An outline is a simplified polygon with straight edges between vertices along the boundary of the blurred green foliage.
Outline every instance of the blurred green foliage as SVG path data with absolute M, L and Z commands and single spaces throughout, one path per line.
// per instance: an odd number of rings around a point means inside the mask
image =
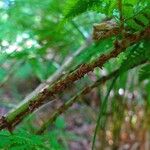
M 0 138 L 2 138 L 4 139 L 0 141 L 0 149 L 19 150 L 28 150 L 32 149 L 39 150 L 45 150 L 49 149 L 54 150 L 69 150 L 67 141 L 68 142 L 70 140 L 79 140 L 79 137 L 72 133 L 68 131 L 65 131 L 66 125 L 65 126 L 65 121 L 63 117 L 59 117 L 55 122 L 55 128 L 53 129 L 49 132 L 43 135 L 37 135 L 30 133 L 29 134 L 26 130 L 20 129 L 19 129 L 12 133 L 12 134 L 5 130 L 1 131 L 0 134 Z

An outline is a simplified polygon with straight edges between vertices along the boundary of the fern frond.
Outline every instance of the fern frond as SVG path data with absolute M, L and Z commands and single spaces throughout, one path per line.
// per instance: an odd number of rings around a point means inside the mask
M 128 28 L 133 30 L 136 31 L 142 30 L 146 27 L 149 26 L 150 22 L 150 5 L 147 6 L 142 10 L 132 17 L 125 20 L 125 24 Z
M 78 1 L 73 0 L 69 0 L 67 5 L 65 9 L 65 17 L 66 19 L 74 17 L 83 13 L 86 12 L 86 11 L 91 9 L 97 6 L 97 5 L 101 4 L 101 1 L 99 0 L 76 0 Z
M 102 0 L 104 1 L 98 0 L 79 0 L 75 1 L 73 0 L 69 0 L 68 4 L 66 6 L 64 15 L 66 20 L 77 16 L 85 12 L 90 10 L 97 11 L 106 15 L 107 17 L 111 17 L 112 19 L 114 16 L 119 23 L 119 10 L 117 6 L 117 1 L 115 0 Z M 138 31 L 143 29 L 149 25 L 150 23 L 150 8 L 150 3 L 142 1 L 139 3 L 136 1 L 126 1 L 121 4 L 123 5 L 122 12 L 122 19 L 124 18 L 125 23 L 126 27 L 133 30 L 134 31 Z
M 123 61 L 121 66 L 120 69 L 120 73 L 122 73 L 136 65 L 146 61 L 149 60 L 150 54 L 150 50 L 148 46 L 148 44 L 149 42 L 145 40 L 146 41 L 140 42 L 142 43 L 137 44 L 132 47 L 125 53 L 126 57 Z
M 140 69 L 139 74 L 139 81 L 142 81 L 146 79 L 150 79 L 150 64 L 146 64 L 148 65 L 145 65 Z
M 37 149 L 45 150 L 48 148 L 44 145 L 42 137 L 40 136 L 35 135 L 27 133 L 27 132 L 22 130 L 15 132 L 12 134 L 11 135 L 8 131 L 4 130 L 5 131 L 0 132 L 0 136 L 4 137 L 3 138 L 3 140 L 4 141 L 0 142 L 0 149 L 4 149 L 7 148 L 11 150 L 16 150 L 16 149 L 20 150 L 24 150 Z

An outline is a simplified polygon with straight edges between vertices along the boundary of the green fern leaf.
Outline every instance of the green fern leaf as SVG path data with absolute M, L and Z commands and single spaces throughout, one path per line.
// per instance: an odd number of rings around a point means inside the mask
M 150 54 L 150 50 L 148 46 L 149 45 L 148 43 L 150 42 L 146 41 L 144 41 L 142 42 L 137 44 L 128 49 L 129 50 L 125 53 L 126 57 L 123 61 L 121 66 L 120 69 L 120 74 L 123 73 L 129 69 L 135 66 L 136 65 L 141 64 L 141 63 L 146 61 L 149 60 Z
M 92 9 L 92 8 L 96 7 L 96 6 L 101 4 L 101 1 L 99 0 L 79 0 L 75 1 L 73 0 L 69 0 L 67 5 L 65 9 L 66 10 L 65 13 L 65 18 L 71 18 L 81 14 L 87 11 L 88 10 Z
M 150 9 L 150 4 L 147 4 L 142 10 L 136 13 L 132 13 L 133 15 L 133 16 L 129 18 L 127 17 L 125 20 L 125 25 L 130 29 L 135 31 L 139 31 L 144 29 L 146 27 L 150 25 L 150 11 L 149 7 Z M 127 13 L 126 14 L 124 17 L 126 17 Z
M 150 79 L 150 64 L 146 64 L 148 65 L 145 65 L 140 69 L 139 74 L 139 81 L 142 81 L 146 79 Z

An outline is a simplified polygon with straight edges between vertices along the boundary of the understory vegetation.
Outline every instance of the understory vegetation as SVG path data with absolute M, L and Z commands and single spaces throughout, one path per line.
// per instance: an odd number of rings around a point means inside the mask
M 5 150 L 92 150 L 149 150 L 150 148 L 150 77 L 150 0 L 42 0 L 0 0 L 0 104 L 0 149 Z

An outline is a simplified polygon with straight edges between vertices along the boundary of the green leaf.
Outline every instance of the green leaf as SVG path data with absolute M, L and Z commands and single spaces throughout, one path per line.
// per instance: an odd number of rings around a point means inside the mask
M 150 79 L 150 64 L 146 64 L 148 65 L 145 65 L 140 69 L 139 74 L 139 81 L 142 81 L 146 79 Z
M 145 40 L 146 41 L 142 41 L 141 43 L 136 44 L 128 49 L 125 53 L 126 54 L 126 58 L 123 61 L 120 68 L 120 73 L 122 73 L 135 66 L 135 65 L 142 64 L 140 63 L 145 62 L 149 60 L 150 55 L 150 51 L 148 45 L 149 45 L 149 41 Z
M 81 14 L 87 11 L 88 10 L 89 10 L 97 6 L 100 6 L 101 2 L 102 4 L 101 0 L 75 0 L 77 1 L 73 0 L 69 0 L 67 6 L 66 4 L 65 12 L 66 10 L 65 14 L 65 18 L 71 18 Z

